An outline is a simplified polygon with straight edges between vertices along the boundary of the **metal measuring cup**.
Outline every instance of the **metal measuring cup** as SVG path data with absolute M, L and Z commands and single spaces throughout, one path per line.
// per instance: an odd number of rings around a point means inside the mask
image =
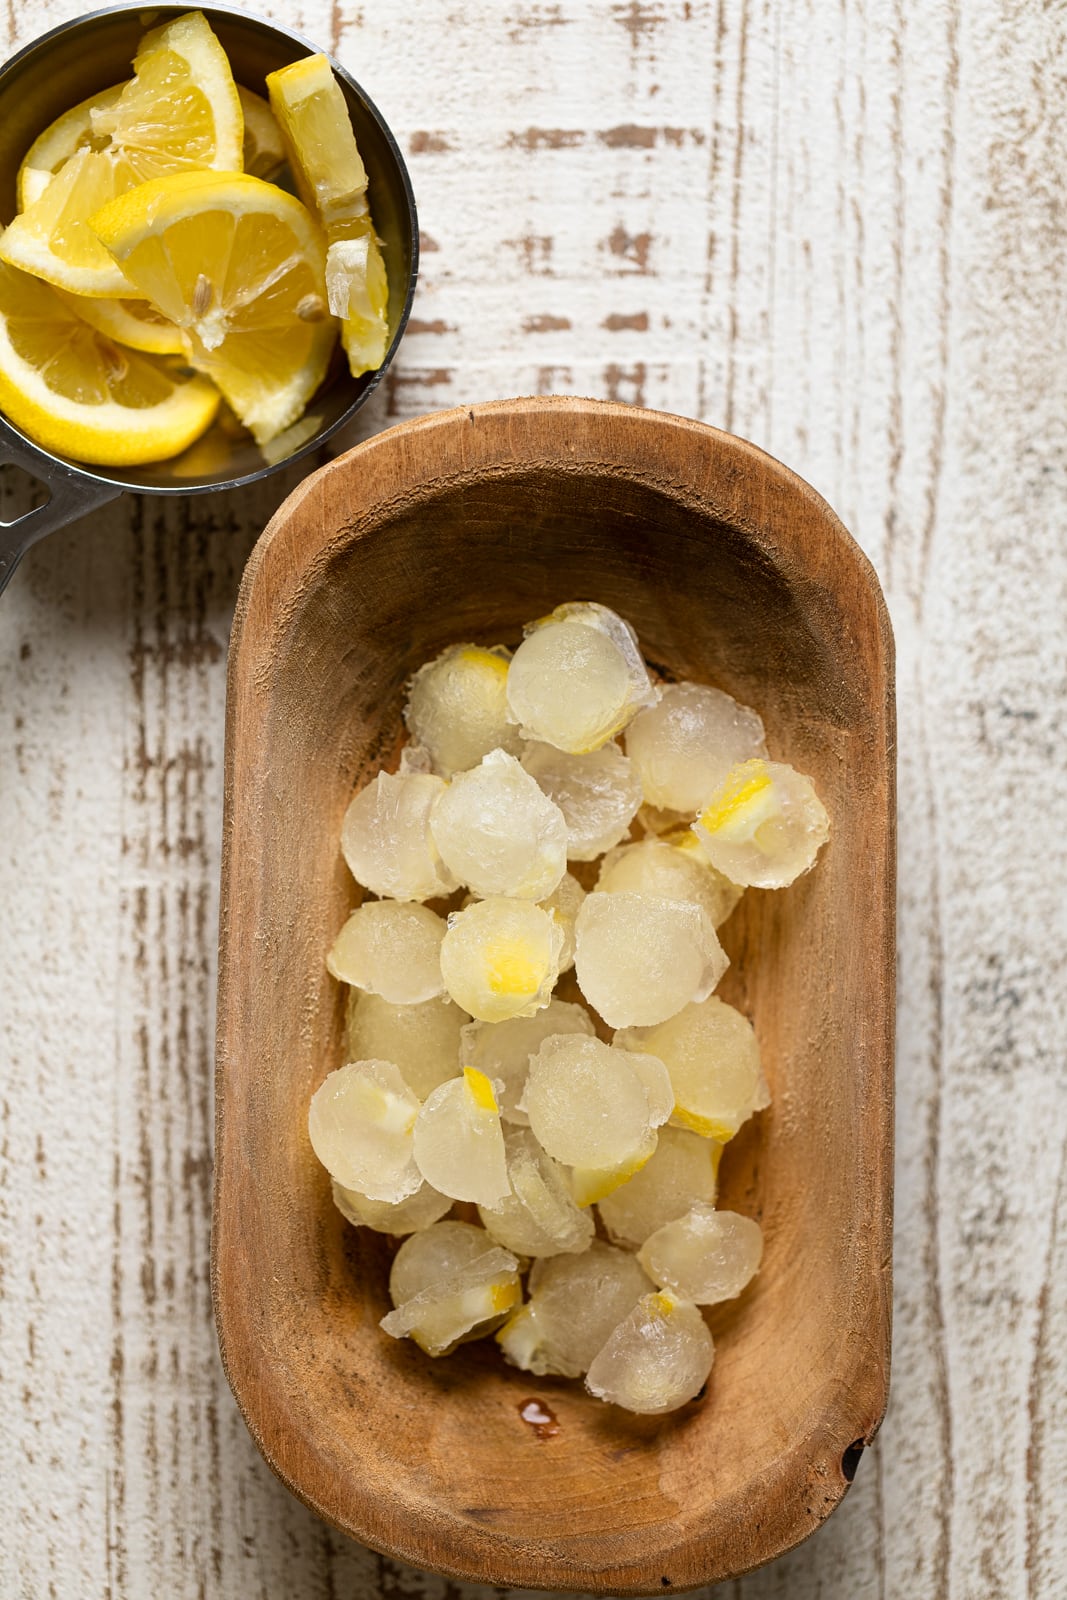
M 20 466 L 48 491 L 48 502 L 0 526 L 0 593 L 4 589 L 23 553 L 37 540 L 126 492 L 179 495 L 247 485 L 311 453 L 349 420 L 368 399 L 395 353 L 410 311 L 417 276 L 418 226 L 410 179 L 395 139 L 372 101 L 346 70 L 333 60 L 370 181 L 369 192 L 376 230 L 383 243 L 389 278 L 390 345 L 381 369 L 354 380 L 340 352 L 302 419 L 276 441 L 268 460 L 248 435 L 235 436 L 218 423 L 177 458 L 143 467 L 110 469 L 81 464 L 50 454 L 0 415 L 0 464 Z M 6 224 L 16 214 L 16 171 L 30 144 L 62 111 L 132 75 L 132 58 L 145 31 L 192 9 L 189 5 L 152 7 L 128 3 L 101 10 L 58 27 L 30 43 L 0 69 L 0 218 Z M 252 14 L 225 7 L 201 6 L 230 60 L 236 81 L 263 96 L 267 74 L 318 49 L 300 34 Z

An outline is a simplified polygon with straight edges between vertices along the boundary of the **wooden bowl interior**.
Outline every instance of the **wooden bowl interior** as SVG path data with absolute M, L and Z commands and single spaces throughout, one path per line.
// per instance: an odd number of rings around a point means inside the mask
M 848 612 L 820 572 L 821 554 L 786 557 L 755 527 L 678 491 L 593 461 L 569 472 L 554 458 L 440 480 L 333 537 L 279 604 L 261 612 L 230 692 L 256 697 L 256 742 L 234 741 L 232 861 L 249 896 L 239 928 L 254 976 L 225 988 L 230 1048 L 226 1150 L 219 1195 L 226 1249 L 220 1323 L 232 1380 L 267 1457 L 304 1498 L 359 1536 L 417 1563 L 494 1581 L 660 1593 L 745 1569 L 772 1554 L 760 1523 L 792 1518 L 788 1544 L 819 1523 L 845 1491 L 841 1452 L 876 1428 L 884 1396 L 885 1264 L 886 1190 L 885 1141 L 872 1143 L 872 1098 L 884 1112 L 886 1013 L 884 931 L 876 920 L 886 892 L 884 671 L 874 593 L 850 584 Z M 322 956 L 358 894 L 337 850 L 341 816 L 354 789 L 397 755 L 405 681 L 420 664 L 453 640 L 518 642 L 523 622 L 572 597 L 602 600 L 634 623 L 648 659 L 671 675 L 715 683 L 762 712 L 772 753 L 812 774 L 832 819 L 833 837 L 813 873 L 782 893 L 749 892 L 723 932 L 732 964 L 719 992 L 754 1019 L 775 1099 L 727 1151 L 720 1202 L 759 1218 L 767 1236 L 763 1270 L 743 1298 L 710 1314 L 717 1354 L 707 1397 L 666 1418 L 634 1418 L 588 1397 L 580 1386 L 513 1371 L 486 1340 L 436 1362 L 380 1333 L 391 1244 L 343 1223 L 307 1141 L 307 1102 L 324 1075 L 342 1062 L 344 992 L 326 974 Z M 521 1419 L 521 1404 L 535 1395 L 554 1411 L 560 1431 L 546 1440 Z M 769 515 L 817 514 L 775 481 Z M 296 509 L 294 526 L 314 527 L 323 503 L 312 494 Z M 258 1355 L 258 1372 L 234 1374 L 240 1340 Z

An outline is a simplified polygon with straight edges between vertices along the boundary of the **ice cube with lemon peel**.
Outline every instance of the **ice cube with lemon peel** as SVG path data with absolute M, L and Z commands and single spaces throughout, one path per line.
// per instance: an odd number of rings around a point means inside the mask
M 389 1288 L 395 1309 L 380 1321 L 383 1330 L 395 1338 L 410 1336 L 428 1355 L 445 1355 L 459 1343 L 493 1330 L 521 1300 L 517 1258 L 492 1243 L 483 1229 L 457 1221 L 443 1221 L 410 1236 L 398 1249 L 391 1270 Z
M 89 107 L 90 134 L 59 167 L 37 198 L 13 220 L 0 241 L 0 258 L 75 293 L 116 298 L 143 293 L 99 239 L 89 220 L 107 204 L 147 181 L 166 174 L 210 170 L 240 173 L 242 165 L 243 115 L 228 60 L 202 12 L 191 12 L 147 33 L 134 60 L 134 77 L 116 94 L 108 90 Z M 35 144 L 37 162 L 50 136 L 57 146 L 67 135 L 56 123 Z M 77 116 L 85 107 L 76 107 L 57 122 Z
M 329 1074 L 312 1098 L 308 1118 L 309 1137 L 316 1156 L 329 1173 L 345 1190 L 357 1190 L 371 1199 L 396 1204 L 417 1192 L 423 1180 L 414 1160 L 414 1130 L 420 1104 L 393 1063 L 382 1061 L 351 1062 Z
M 476 766 L 492 750 L 499 748 L 516 755 L 522 747 L 518 729 L 508 716 L 506 689 L 510 652 L 501 646 L 486 647 L 472 644 L 451 645 L 417 670 L 410 683 L 403 717 L 414 741 L 428 751 L 436 771 L 446 778 Z
M 632 891 L 596 892 L 586 896 L 575 922 L 577 979 L 583 995 L 608 1024 L 614 1028 L 662 1022 L 693 1000 L 705 998 L 718 983 L 729 963 L 710 918 L 700 905 Z
M 587 1369 L 585 1386 L 595 1396 L 641 1414 L 659 1414 L 673 1410 L 699 1394 L 710 1374 L 715 1353 L 711 1335 L 696 1305 L 664 1290 L 644 1296 L 614 1329 Z
M 511 1193 L 498 1105 L 492 1082 L 478 1070 L 466 1066 L 460 1077 L 446 1081 L 431 1093 L 419 1112 L 414 1134 L 414 1158 L 423 1177 L 441 1192 L 457 1199 L 492 1207 Z
M 443 982 L 453 1000 L 476 1019 L 497 1024 L 515 1016 L 531 1016 L 548 1004 L 557 978 L 564 934 L 551 914 L 528 900 L 495 897 L 473 902 L 450 916 L 440 955 Z
M 595 602 L 574 602 L 559 606 L 550 615 L 530 624 L 509 668 L 507 691 L 510 713 L 526 738 L 545 742 L 574 755 L 595 751 L 619 734 L 639 709 L 657 698 L 631 629 L 616 612 Z
M 786 764 L 754 758 L 735 767 L 706 801 L 692 828 L 710 863 L 736 883 L 763 888 L 783 888 L 810 869 L 829 836 L 829 819 L 810 778 Z
M 445 920 L 422 904 L 387 901 L 367 901 L 351 913 L 327 954 L 327 966 L 332 975 L 341 981 L 372 992 L 395 1004 L 418 1004 L 441 994 L 445 988 L 441 972 L 441 948 L 446 932 Z
M 721 1143 L 729 1140 L 755 1111 L 761 1088 L 760 1051 L 752 1024 L 737 1010 L 713 995 L 701 1002 L 692 1003 L 659 1025 L 621 1029 L 615 1035 L 615 1045 L 625 1050 L 634 1049 L 658 1056 L 669 1072 L 675 1098 L 672 1124 Z
M 592 1037 L 595 1032 L 593 1021 L 582 1005 L 553 997 L 544 1008 L 529 1016 L 517 1016 L 495 1023 L 474 1020 L 465 1024 L 460 1032 L 460 1046 L 464 1061 L 476 1066 L 500 1085 L 500 1109 L 505 1120 L 520 1126 L 529 1126 L 528 1115 L 517 1105 L 524 1091 L 531 1058 L 549 1036 L 572 1034 Z

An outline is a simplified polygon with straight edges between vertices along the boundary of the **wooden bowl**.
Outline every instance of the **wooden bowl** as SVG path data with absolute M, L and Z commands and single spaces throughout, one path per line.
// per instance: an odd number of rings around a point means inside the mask
M 890 1330 L 894 845 L 892 641 L 873 570 L 831 511 L 800 479 L 750 445 L 693 421 L 589 400 L 541 399 L 497 403 L 424 418 L 379 435 L 310 476 L 280 508 L 253 552 L 239 597 L 230 657 L 218 1030 L 214 1291 L 222 1359 L 244 1418 L 270 1466 L 307 1505 L 354 1538 L 416 1566 L 487 1584 L 657 1595 L 737 1575 L 788 1549 L 821 1524 L 841 1498 L 885 1408 Z M 343 1222 L 307 1141 L 307 1105 L 316 1086 L 341 1061 L 343 997 L 323 958 L 356 893 L 337 849 L 341 815 L 354 789 L 397 753 L 405 680 L 449 641 L 518 641 L 522 623 L 573 597 L 598 599 L 634 623 L 650 661 L 679 676 L 717 683 L 764 714 L 772 753 L 812 774 L 832 819 L 832 837 L 815 870 L 782 893 L 749 892 L 723 933 L 733 962 L 720 992 L 754 1018 L 775 1100 L 728 1149 L 721 1200 L 761 1219 L 767 1241 L 762 1271 L 751 1288 L 711 1317 L 718 1352 L 706 1398 L 664 1418 L 634 1418 L 568 1384 L 510 1370 L 487 1340 L 437 1362 L 383 1334 L 389 1243 Z M 520 1413 L 532 1397 L 553 1412 L 557 1428 L 531 1426 Z

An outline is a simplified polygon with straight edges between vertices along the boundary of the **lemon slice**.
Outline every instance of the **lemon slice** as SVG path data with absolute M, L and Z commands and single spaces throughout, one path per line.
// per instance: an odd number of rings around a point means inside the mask
M 342 319 L 342 341 L 353 377 L 381 366 L 389 344 L 387 272 L 368 207 L 368 179 L 351 124 L 346 101 L 326 56 L 318 53 L 267 76 L 270 103 L 282 135 L 296 186 L 306 205 L 319 215 L 328 239 L 327 281 L 331 311 Z
M 107 110 L 114 106 L 126 87 L 127 83 L 121 83 L 84 100 L 67 111 L 47 127 L 29 148 L 18 171 L 16 182 L 18 207 L 21 212 L 38 199 L 62 165 L 81 150 L 102 147 L 104 139 L 93 139 L 92 114 L 95 109 Z
M 267 180 L 275 180 L 286 160 L 286 153 L 278 125 L 266 100 L 238 84 L 237 91 L 243 116 L 243 164 L 245 172 Z
M 89 141 L 79 144 L 74 121 L 61 131 L 62 117 L 32 146 L 54 151 L 73 139 L 76 146 L 38 196 L 11 223 L 0 242 L 0 258 L 71 292 L 104 297 L 129 297 L 134 291 L 87 225 L 87 219 L 111 199 L 141 183 L 167 173 L 196 169 L 240 170 L 242 162 L 243 113 L 225 54 L 202 14 L 195 11 L 145 35 L 134 63 L 135 76 L 114 99 L 89 105 Z M 74 119 L 83 107 L 65 115 Z M 44 171 L 35 164 L 29 171 Z
M 337 331 L 326 306 L 323 239 L 317 226 L 297 199 L 251 175 L 204 172 L 172 175 L 144 184 L 112 201 L 92 221 L 93 228 L 133 285 L 169 320 L 184 332 L 191 363 L 211 377 L 261 446 L 297 419 L 324 376 Z
M 134 465 L 169 458 L 181 452 L 210 425 L 220 401 L 217 393 L 205 379 L 172 370 L 149 356 L 121 349 L 80 319 L 58 293 L 35 277 L 0 263 L 0 407 L 15 425 L 48 450 L 85 462 L 108 466 Z

